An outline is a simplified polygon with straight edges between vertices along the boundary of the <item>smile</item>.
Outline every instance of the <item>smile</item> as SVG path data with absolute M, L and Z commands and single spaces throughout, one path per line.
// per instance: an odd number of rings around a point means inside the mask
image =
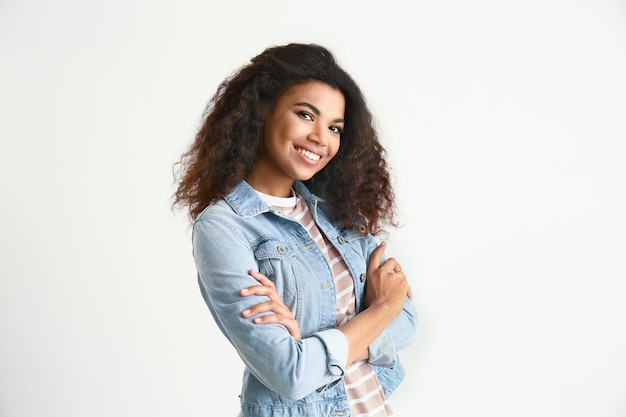
M 313 161 L 317 161 L 322 157 L 319 155 L 301 148 L 296 148 L 296 149 L 299 153 L 303 155 L 309 159 Z

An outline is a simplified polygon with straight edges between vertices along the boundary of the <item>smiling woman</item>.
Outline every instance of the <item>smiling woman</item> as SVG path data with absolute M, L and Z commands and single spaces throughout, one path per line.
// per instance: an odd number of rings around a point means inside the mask
M 340 135 L 343 130 L 345 101 L 341 92 L 319 81 L 311 81 L 291 87 L 280 97 L 274 109 L 267 115 L 264 131 L 264 140 L 259 161 L 254 165 L 246 180 L 254 189 L 276 196 L 289 197 L 294 180 L 306 181 L 323 169 L 336 154 L 340 146 Z
M 240 411 L 243 416 L 307 416 L 330 415 L 393 416 L 393 412 L 387 398 L 405 376 L 397 352 L 410 344 L 415 334 L 416 318 L 409 284 L 398 260 L 384 257 L 385 243 L 378 244 L 374 237 L 390 225 L 395 225 L 394 198 L 384 154 L 360 89 L 348 74 L 338 66 L 329 50 L 316 45 L 291 44 L 267 49 L 221 85 L 207 109 L 205 121 L 190 148 L 178 164 L 179 185 L 174 203 L 188 207 L 193 223 L 193 249 L 201 292 L 220 330 L 234 346 L 245 365 Z

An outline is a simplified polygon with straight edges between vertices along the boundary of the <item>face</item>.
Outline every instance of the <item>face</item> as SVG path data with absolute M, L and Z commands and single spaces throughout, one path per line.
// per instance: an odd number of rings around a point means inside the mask
M 273 111 L 267 113 L 265 118 L 264 141 L 261 153 L 261 158 L 254 167 L 246 180 L 254 189 L 268 194 L 285 197 L 289 195 L 294 180 L 308 180 L 325 167 L 338 152 L 340 144 L 340 136 L 344 128 L 345 99 L 342 93 L 319 81 L 311 81 L 292 87 L 279 98 Z

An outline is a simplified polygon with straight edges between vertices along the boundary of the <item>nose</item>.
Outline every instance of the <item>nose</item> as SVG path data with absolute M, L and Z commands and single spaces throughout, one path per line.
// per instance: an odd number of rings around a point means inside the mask
M 326 129 L 320 125 L 316 124 L 312 129 L 310 133 L 308 134 L 307 139 L 315 143 L 320 146 L 324 147 L 327 146 L 328 142 L 327 134 L 331 133 Z

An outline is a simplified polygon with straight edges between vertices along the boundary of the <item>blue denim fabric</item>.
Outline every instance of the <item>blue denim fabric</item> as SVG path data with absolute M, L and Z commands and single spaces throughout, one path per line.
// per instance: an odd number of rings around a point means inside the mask
M 246 182 L 241 182 L 223 199 L 206 208 L 195 221 L 193 228 L 193 248 L 201 292 L 218 326 L 235 348 L 245 364 L 241 401 L 243 416 L 349 416 L 350 412 L 342 377 L 345 371 L 348 354 L 348 342 L 342 332 L 335 328 L 336 303 L 333 277 L 329 266 L 317 245 L 298 222 L 270 208 Z M 361 312 L 368 260 L 377 243 L 371 236 L 365 237 L 330 222 L 323 211 L 324 203 L 299 182 L 293 187 L 305 200 L 320 230 L 337 249 L 350 269 L 356 290 L 357 310 Z M 408 299 L 402 314 L 392 322 L 370 347 L 370 360 L 387 395 L 395 389 L 405 375 L 396 353 L 411 343 L 416 331 L 416 316 L 413 304 Z M 249 318 L 241 318 L 242 311 L 268 299 L 262 296 L 241 297 L 239 289 L 259 284 L 247 273 L 251 269 L 258 270 L 273 281 L 284 302 L 294 314 L 300 326 L 302 339 L 297 341 L 279 324 L 257 325 Z

